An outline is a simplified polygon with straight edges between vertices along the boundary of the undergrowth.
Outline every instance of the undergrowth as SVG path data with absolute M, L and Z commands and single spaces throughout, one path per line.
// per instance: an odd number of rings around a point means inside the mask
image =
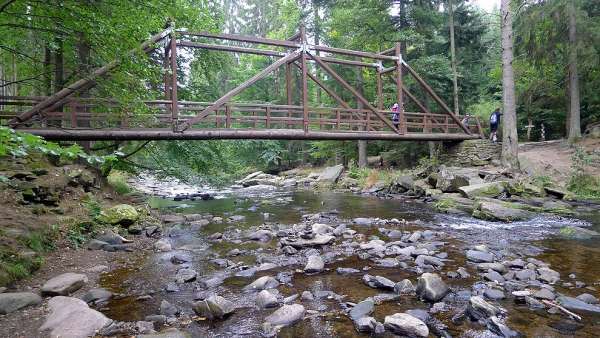
M 110 186 L 119 194 L 124 195 L 130 193 L 132 190 L 128 183 L 127 184 L 128 175 L 127 173 L 119 170 L 111 170 L 108 176 L 107 175 L 107 180 Z
M 569 181 L 567 187 L 569 191 L 576 195 L 577 199 L 600 200 L 600 178 L 587 173 L 586 168 L 592 164 L 593 159 L 583 148 L 577 147 L 572 157 L 572 173 Z

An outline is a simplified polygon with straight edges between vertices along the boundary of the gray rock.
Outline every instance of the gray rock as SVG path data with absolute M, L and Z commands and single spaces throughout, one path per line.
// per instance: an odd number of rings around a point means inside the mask
M 419 319 L 412 316 L 406 313 L 397 313 L 390 316 L 386 316 L 384 321 L 384 325 L 386 329 L 390 330 L 392 333 L 404 336 L 415 337 L 429 337 L 429 330 L 427 326 L 424 322 Z
M 376 320 L 372 317 L 361 317 L 355 320 L 354 319 L 354 324 L 358 332 L 370 332 L 374 331 L 377 324 Z
M 33 293 L 27 292 L 18 292 L 16 293 L 0 293 L 0 314 L 7 314 L 29 306 L 38 305 L 42 302 L 42 298 L 38 295 Z
M 156 251 L 163 252 L 168 252 L 172 250 L 172 247 L 168 239 L 164 238 L 162 239 L 160 239 L 156 242 L 155 242 L 153 246 Z
M 504 299 L 505 297 L 505 295 L 503 291 L 497 289 L 489 288 L 484 291 L 484 296 L 488 299 L 493 300 L 497 300 Z
M 301 238 L 292 238 L 288 237 L 280 239 L 281 246 L 290 246 L 296 248 L 300 248 L 316 246 L 320 246 L 328 244 L 335 240 L 335 236 L 331 235 L 326 235 L 316 234 L 314 238 L 309 239 Z
M 123 237 L 117 234 L 110 230 L 108 230 L 103 233 L 96 236 L 95 239 L 112 245 L 116 245 L 125 243 L 130 241 L 125 240 Z
M 170 259 L 171 263 L 176 264 L 181 264 L 185 263 L 193 261 L 191 260 L 193 259 L 189 256 L 181 253 L 175 253 Z
M 179 330 L 175 328 L 170 328 L 165 330 L 164 330 L 159 333 L 151 334 L 146 334 L 138 335 L 135 337 L 140 338 L 191 338 L 191 335 L 190 335 Z
M 499 309 L 489 303 L 479 296 L 474 296 L 470 298 L 469 303 L 467 307 L 467 312 L 472 319 L 476 320 L 488 318 L 492 316 L 495 316 L 500 313 Z
M 180 311 L 178 308 L 167 301 L 166 300 L 162 300 L 160 306 L 160 314 L 165 316 L 170 317 L 174 316 L 180 313 Z
M 418 278 L 416 292 L 419 297 L 427 301 L 432 302 L 437 302 L 443 298 L 450 290 L 449 288 L 439 275 L 434 273 L 424 273 Z
M 570 310 L 596 313 L 600 313 L 600 306 L 592 305 L 594 304 L 589 304 L 579 299 L 565 296 L 561 296 L 556 299 L 559 304 L 566 308 Z
M 197 276 L 197 272 L 195 270 L 187 268 L 185 268 L 177 271 L 177 273 L 175 277 L 176 282 L 181 284 L 193 281 L 195 280 Z
M 306 265 L 304 268 L 304 272 L 307 273 L 318 273 L 324 270 L 324 262 L 321 256 L 319 255 L 314 255 L 309 257 Z
M 487 328 L 492 332 L 502 337 L 507 338 L 520 337 L 519 333 L 511 329 L 502 322 L 499 318 L 495 316 L 491 316 L 487 323 Z
M 278 287 L 280 283 L 274 278 L 270 276 L 264 276 L 257 279 L 253 282 L 245 287 L 244 289 L 247 291 L 259 291 L 268 289 L 272 289 Z
M 110 247 L 110 244 L 106 242 L 101 241 L 96 239 L 91 239 L 86 245 L 87 249 L 90 250 L 105 250 L 105 248 Z M 111 250 L 106 250 L 109 251 Z
M 352 308 L 349 312 L 349 314 L 350 318 L 354 321 L 358 320 L 360 318 L 365 317 L 369 315 L 373 312 L 374 308 L 374 304 L 373 300 L 368 299 L 360 302 L 353 307 Z
M 442 267 L 445 265 L 442 260 L 438 258 L 433 256 L 423 255 L 418 255 L 415 260 L 415 264 L 419 266 L 431 265 L 435 267 Z
M 519 258 L 511 261 L 509 261 L 507 263 L 510 268 L 524 269 L 523 268 L 525 267 L 526 263 L 525 261 Z
M 505 265 L 504 265 L 500 263 L 480 263 L 478 264 L 477 265 L 477 269 L 481 271 L 484 271 L 493 270 L 499 273 L 504 274 L 508 272 L 508 270 Z
M 394 289 L 394 291 L 398 294 L 411 294 L 415 292 L 416 290 L 413 284 L 410 280 L 406 279 L 403 280 L 395 284 Z
M 583 240 L 587 240 L 599 237 L 600 233 L 589 229 L 575 226 L 566 226 L 561 228 L 559 232 L 559 236 L 568 239 Z
M 560 273 L 556 271 L 549 268 L 543 267 L 537 269 L 538 275 L 539 273 L 538 279 L 542 281 L 550 284 L 554 284 L 560 280 Z
M 297 294 L 293 294 L 293 295 L 286 297 L 283 299 L 283 303 L 286 304 L 290 304 L 294 302 L 300 296 Z
M 290 305 L 284 305 L 280 308 L 274 312 L 265 319 L 266 323 L 275 326 L 287 326 L 292 325 L 299 321 L 303 318 L 305 313 L 305 309 L 302 305 L 298 304 L 292 304 Z
M 256 299 L 256 303 L 259 308 L 268 308 L 277 307 L 279 304 L 277 297 L 272 293 L 267 290 L 262 290 L 257 294 Z
M 360 217 L 358 218 L 354 218 L 353 221 L 355 224 L 360 225 L 367 226 L 373 224 L 373 219 L 369 218 L 364 218 Z
M 490 271 L 482 275 L 487 280 L 494 282 L 503 283 L 505 280 L 502 275 L 501 276 L 498 272 L 491 270 Z
M 94 288 L 92 289 L 91 289 L 87 292 L 81 298 L 84 302 L 88 303 L 95 302 L 100 302 L 105 301 L 109 299 L 113 296 L 112 292 L 102 288 Z
M 420 240 L 422 236 L 422 232 L 420 231 L 415 231 L 408 237 L 407 241 L 411 243 L 414 243 Z
M 337 273 L 341 275 L 346 275 L 360 273 L 360 270 L 352 268 L 346 268 L 338 267 L 336 270 Z
M 473 211 L 473 216 L 477 218 L 494 221 L 513 222 L 513 221 L 526 220 L 534 216 L 531 212 L 521 209 L 522 206 L 516 205 L 515 203 L 509 204 L 505 204 L 500 202 L 485 201 L 478 203 L 477 209 Z
M 518 280 L 522 281 L 535 280 L 536 278 L 536 272 L 533 270 L 529 269 L 525 269 L 523 270 L 517 271 L 515 274 L 515 278 Z
M 464 197 L 468 198 L 473 199 L 477 197 L 497 197 L 505 191 L 506 187 L 506 182 L 502 181 L 496 181 L 498 182 L 483 183 L 465 186 L 457 188 Z
M 395 258 L 383 258 L 385 259 L 380 259 L 375 262 L 378 267 L 390 268 L 394 268 L 399 266 L 400 265 L 400 261 L 399 261 Z
M 58 296 L 52 298 L 48 303 L 49 313 L 44 324 L 40 327 L 40 331 L 49 331 L 51 337 L 60 337 L 81 338 L 93 336 L 102 328 L 111 324 L 112 320 L 99 312 L 89 308 L 85 302 L 79 299 L 70 297 Z
M 216 319 L 222 319 L 235 311 L 235 306 L 232 302 L 220 296 L 216 295 L 213 295 L 208 298 L 204 300 L 196 302 L 193 306 L 193 311 L 198 315 L 207 318 L 211 320 Z
M 166 323 L 167 319 L 168 318 L 164 315 L 149 315 L 144 318 L 145 320 L 146 321 L 155 323 L 159 325 L 163 325 Z
M 320 182 L 335 183 L 338 179 L 342 173 L 344 169 L 343 165 L 340 165 L 342 164 L 331 167 L 326 167 L 321 173 L 317 179 L 318 182 Z
M 491 253 L 474 250 L 468 250 L 466 253 L 467 260 L 477 263 L 490 263 L 494 261 L 494 257 Z
M 307 302 L 314 301 L 314 297 L 312 293 L 309 291 L 303 291 L 301 295 L 301 299 L 304 301 L 309 301 Z
M 576 297 L 577 299 L 589 304 L 598 304 L 599 302 L 598 298 L 588 293 L 583 293 Z
M 41 288 L 42 295 L 54 296 L 57 295 L 67 295 L 73 292 L 78 290 L 88 282 L 88 279 L 86 275 L 74 273 L 65 273 L 49 279 Z
M 468 177 L 455 173 L 445 169 L 442 169 L 437 176 L 436 188 L 442 191 L 447 193 L 452 192 L 458 192 L 460 187 L 469 186 L 469 181 Z
M 380 276 L 372 276 L 368 274 L 365 274 L 362 279 L 365 284 L 373 288 L 376 288 L 392 290 L 394 289 L 395 283 L 392 281 L 384 277 Z
M 551 291 L 545 288 L 542 288 L 534 293 L 533 296 L 534 298 L 550 300 L 554 300 L 556 298 L 555 294 Z
M 270 241 L 274 236 L 272 232 L 268 230 L 266 230 L 262 229 L 252 233 L 248 236 L 248 239 L 257 241 L 266 242 Z

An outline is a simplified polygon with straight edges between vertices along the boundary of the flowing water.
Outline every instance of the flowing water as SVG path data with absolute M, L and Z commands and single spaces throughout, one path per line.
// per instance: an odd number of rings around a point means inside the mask
M 359 258 L 354 254 L 335 255 L 333 262 L 326 265 L 327 272 L 309 276 L 300 271 L 304 265 L 296 264 L 256 273 L 253 277 L 234 277 L 209 261 L 214 258 L 223 257 L 234 247 L 244 251 L 242 255 L 227 258 L 250 266 L 277 260 L 277 238 L 269 242 L 243 241 L 210 241 L 206 238 L 216 232 L 232 231 L 232 227 L 241 231 L 266 223 L 273 225 L 301 223 L 302 215 L 335 210 L 341 222 L 360 217 L 407 220 L 395 229 L 401 230 L 429 229 L 447 233 L 442 250 L 448 254 L 448 260 L 439 273 L 454 271 L 459 267 L 466 267 L 473 277 L 465 279 L 443 278 L 456 293 L 446 298 L 447 310 L 432 315 L 448 326 L 448 332 L 453 336 L 481 336 L 487 334 L 484 326 L 468 320 L 454 323 L 451 319 L 465 305 L 465 290 L 471 291 L 481 279 L 472 264 L 466 263 L 464 252 L 466 245 L 486 244 L 497 252 L 510 256 L 516 254 L 540 259 L 561 273 L 561 283 L 571 281 L 568 275 L 574 272 L 576 280 L 585 282 L 589 288 L 572 288 L 556 286 L 556 291 L 573 297 L 586 292 L 598 297 L 600 285 L 600 243 L 596 241 L 580 241 L 557 239 L 554 235 L 561 226 L 568 224 L 584 225 L 600 232 L 600 212 L 587 208 L 586 220 L 567 219 L 554 216 L 540 216 L 533 220 L 508 224 L 480 221 L 467 216 L 453 216 L 437 213 L 425 203 L 409 199 L 386 199 L 335 192 L 259 190 L 245 189 L 220 192 L 217 199 L 205 201 L 175 201 L 167 197 L 151 197 L 148 204 L 163 213 L 206 214 L 226 218 L 232 215 L 244 215 L 245 221 L 232 223 L 209 224 L 199 229 L 187 226 L 177 226 L 168 232 L 174 248 L 185 248 L 194 255 L 190 266 L 197 271 L 200 280 L 216 276 L 224 277 L 224 283 L 210 290 L 234 302 L 238 308 L 234 314 L 222 321 L 208 321 L 195 317 L 191 308 L 194 296 L 202 288 L 196 282 L 181 284 L 179 292 L 165 292 L 165 285 L 172 281 L 179 266 L 169 263 L 174 252 L 137 255 L 117 270 L 104 274 L 101 281 L 102 286 L 127 296 L 112 300 L 101 310 L 111 318 L 124 321 L 143 320 L 145 316 L 157 313 L 163 299 L 181 308 L 185 314 L 176 325 L 198 337 L 249 337 L 260 336 L 262 321 L 274 310 L 258 310 L 254 304 L 254 296 L 243 291 L 243 287 L 259 277 L 266 275 L 275 276 L 282 271 L 291 275 L 291 283 L 278 288 L 281 295 L 287 296 L 308 290 L 316 294 L 331 291 L 344 297 L 343 302 L 356 302 L 382 293 L 361 283 L 362 273 L 343 277 L 335 272 L 336 267 L 369 268 L 368 274 L 384 276 L 396 282 L 408 278 L 415 283 L 418 275 L 407 269 L 374 267 L 372 261 Z M 550 314 L 543 310 L 529 310 L 526 305 L 518 305 L 510 298 L 496 303 L 507 310 L 509 327 L 531 337 L 597 337 L 600 330 L 600 317 L 584 313 L 582 323 L 576 323 L 559 314 Z M 281 337 L 352 337 L 369 336 L 357 333 L 351 321 L 343 312 L 339 302 L 331 297 L 317 298 L 313 301 L 302 303 L 309 311 L 303 321 L 280 332 Z M 404 296 L 398 300 L 385 302 L 375 306 L 373 317 L 382 323 L 385 316 L 411 309 L 427 309 L 431 306 L 413 296 Z M 374 235 L 387 241 L 387 237 L 379 233 L 377 226 L 362 226 L 350 225 L 353 229 L 365 235 L 363 241 Z M 144 301 L 136 300 L 137 296 L 151 294 L 152 298 Z M 324 255 L 333 249 L 323 248 Z

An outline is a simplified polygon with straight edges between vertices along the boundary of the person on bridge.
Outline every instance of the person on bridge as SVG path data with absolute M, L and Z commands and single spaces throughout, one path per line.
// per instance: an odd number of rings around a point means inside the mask
M 503 114 L 500 112 L 500 108 L 497 108 L 490 116 L 490 138 L 494 143 L 497 142 L 497 131 L 500 120 L 500 118 Z
M 399 107 L 398 103 L 394 103 L 394 104 L 391 109 L 392 111 L 392 121 L 395 128 L 398 129 L 399 125 Z

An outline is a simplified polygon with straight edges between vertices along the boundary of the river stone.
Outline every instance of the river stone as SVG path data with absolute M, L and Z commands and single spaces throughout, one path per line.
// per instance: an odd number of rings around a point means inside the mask
M 506 187 L 506 182 L 502 181 L 496 181 L 498 182 L 483 183 L 459 187 L 458 190 L 463 196 L 468 198 L 473 199 L 477 197 L 497 197 L 505 191 Z
M 86 292 L 81 298 L 84 302 L 88 303 L 95 302 L 100 302 L 105 301 L 109 299 L 113 296 L 112 292 L 102 288 L 93 288 Z
M 493 300 L 497 300 L 504 299 L 505 297 L 505 295 L 503 291 L 497 289 L 489 288 L 484 291 L 484 296 L 488 299 Z
M 42 295 L 52 296 L 61 295 L 67 295 L 73 292 L 78 290 L 88 282 L 88 279 L 86 275 L 74 273 L 65 273 L 49 279 L 41 288 Z
M 74 338 L 94 336 L 98 331 L 112 322 L 112 320 L 96 310 L 90 309 L 86 303 L 79 299 L 70 297 L 58 296 L 50 299 L 48 306 L 50 312 L 45 321 L 39 330 L 42 331 L 50 330 L 50 337 L 65 337 Z
M 154 243 L 153 248 L 154 246 L 154 249 L 160 252 L 168 252 L 172 250 L 172 247 L 168 239 L 164 238 L 163 238 Z
M 321 173 L 317 179 L 318 182 L 320 182 L 335 183 L 338 179 L 342 173 L 344 169 L 343 165 L 340 165 L 342 164 L 331 167 L 326 167 Z
M 479 296 L 474 296 L 470 298 L 469 303 L 467 307 L 467 312 L 471 318 L 475 320 L 484 319 L 493 316 L 497 315 L 500 311 L 499 309 L 489 303 Z
M 346 275 L 360 273 L 360 270 L 352 268 L 346 268 L 338 267 L 336 270 L 337 273 L 341 275 Z
M 431 265 L 435 267 L 442 267 L 445 265 L 442 260 L 438 258 L 433 256 L 424 255 L 420 255 L 416 257 L 415 262 L 416 265 L 422 267 L 426 265 Z
M 532 296 L 539 299 L 553 300 L 556 298 L 555 294 L 551 291 L 545 288 L 543 288 L 533 293 L 533 295 Z
M 248 236 L 248 239 L 257 241 L 266 242 L 270 241 L 274 236 L 274 235 L 271 231 L 263 229 L 255 231 Z
M 380 276 L 374 276 L 367 274 L 365 274 L 362 279 L 364 283 L 370 287 L 375 288 L 387 289 L 392 290 L 394 289 L 395 283 L 392 281 L 384 277 Z
M 424 322 L 417 318 L 405 313 L 397 313 L 390 316 L 386 316 L 384 321 L 384 325 L 386 329 L 390 330 L 392 333 L 397 334 L 404 336 L 415 337 L 428 337 L 429 333 L 429 330 L 427 326 Z
M 139 217 L 139 214 L 133 206 L 126 204 L 120 204 L 111 208 L 101 211 L 100 216 L 100 220 L 106 223 L 113 224 L 119 224 L 123 226 L 127 226 L 131 225 L 137 221 Z
M 314 256 L 309 256 L 308 259 L 306 266 L 304 268 L 304 272 L 310 274 L 314 273 L 318 273 L 324 270 L 324 262 L 321 256 L 319 255 L 312 255 Z
M 373 224 L 373 219 L 371 218 L 364 218 L 360 217 L 358 218 L 354 218 L 353 221 L 355 224 L 360 225 L 367 226 Z
M 596 313 L 600 313 L 600 306 L 592 305 L 594 304 L 589 304 L 579 299 L 565 296 L 561 296 L 556 299 L 559 304 L 566 308 L 570 310 L 577 311 L 591 312 Z
M 187 268 L 185 268 L 177 271 L 177 273 L 175 277 L 176 282 L 181 284 L 193 281 L 195 280 L 197 276 L 197 272 L 195 270 Z
M 357 331 L 360 332 L 372 332 L 375 328 L 377 324 L 377 321 L 372 317 L 361 317 L 353 321 L 355 325 Z
M 166 300 L 162 300 L 160 306 L 160 314 L 169 317 L 171 317 L 176 315 L 181 312 L 178 308 L 167 301 Z
M 197 315 L 210 319 L 208 320 L 218 319 L 222 319 L 235 311 L 235 306 L 232 302 L 220 296 L 216 295 L 213 295 L 208 298 L 204 300 L 196 302 L 193 306 L 194 311 Z
M 542 281 L 550 284 L 554 284 L 560 280 L 560 273 L 556 271 L 549 268 L 543 267 L 542 268 L 538 268 L 537 271 L 539 275 L 538 279 Z
M 508 272 L 508 270 L 504 264 L 498 263 L 481 263 L 477 264 L 477 269 L 481 271 L 484 271 L 493 270 L 499 273 L 504 274 Z
M 406 279 L 404 279 L 394 285 L 394 291 L 398 294 L 411 294 L 415 292 L 415 288 L 413 284 L 410 280 Z
M 378 267 L 390 268 L 394 268 L 399 266 L 400 264 L 400 262 L 395 258 L 386 258 L 382 259 L 378 259 L 375 263 Z
M 561 228 L 559 232 L 559 236 L 564 237 L 562 238 L 581 240 L 586 240 L 599 237 L 600 233 L 592 230 L 580 227 L 574 226 L 566 226 Z
M 369 299 L 360 302 L 353 307 L 352 308 L 349 312 L 349 314 L 350 318 L 354 321 L 358 320 L 360 318 L 365 317 L 369 315 L 373 312 L 374 308 L 374 304 L 373 300 Z
M 482 275 L 487 280 L 494 282 L 502 283 L 505 281 L 504 277 L 497 272 L 492 270 L 490 270 L 490 271 Z
M 523 270 L 518 271 L 515 273 L 515 277 L 516 279 L 521 281 L 534 280 L 536 279 L 536 272 L 533 270 L 529 269 L 525 269 Z
M 256 303 L 259 308 L 268 308 L 277 307 L 279 304 L 277 297 L 272 293 L 267 290 L 262 290 L 257 294 L 256 299 Z
M 487 322 L 487 328 L 492 332 L 502 337 L 507 338 L 520 337 L 521 335 L 517 332 L 511 329 L 502 322 L 499 318 L 495 316 L 491 316 Z
M 87 242 L 86 247 L 89 250 L 103 250 L 110 251 L 110 248 L 107 248 L 111 246 L 109 243 L 105 242 L 95 239 L 91 239 L 91 240 Z
M 506 262 L 509 267 L 512 268 L 523 269 L 526 265 L 527 263 L 523 260 L 519 258 L 514 260 Z
M 534 215 L 530 212 L 522 209 L 515 205 L 511 207 L 510 205 L 502 202 L 483 201 L 478 204 L 477 209 L 473 211 L 473 216 L 480 219 L 495 221 L 511 222 L 515 221 L 526 220 Z
M 108 230 L 98 235 L 95 238 L 95 239 L 102 242 L 105 242 L 112 245 L 116 245 L 126 243 L 132 241 L 126 240 L 126 239 L 110 230 Z
M 459 192 L 458 188 L 470 185 L 468 177 L 443 169 L 438 173 L 437 177 L 436 188 L 446 193 Z
M 310 239 L 285 237 L 280 240 L 282 246 L 291 246 L 295 248 L 299 248 L 315 246 L 320 246 L 328 244 L 335 240 L 335 236 L 331 235 L 326 235 L 316 234 L 314 238 Z
M 466 253 L 467 260 L 477 263 L 490 263 L 494 261 L 494 257 L 491 253 L 474 250 L 468 250 Z
M 598 304 L 599 302 L 598 298 L 588 293 L 583 293 L 576 297 L 576 299 L 578 299 L 586 303 L 591 304 Z
M 189 338 L 192 336 L 179 330 L 175 328 L 170 328 L 159 332 L 161 333 L 147 334 L 138 335 L 135 337 L 140 338 Z
M 27 292 L 18 292 L 16 293 L 0 293 L 0 314 L 7 314 L 32 305 L 38 305 L 42 302 L 42 298 L 38 295 L 33 293 Z
M 247 291 L 257 291 L 271 289 L 276 288 L 278 287 L 280 283 L 274 278 L 270 276 L 264 276 L 257 279 L 253 282 L 245 287 L 244 289 Z
M 290 305 L 284 305 L 280 308 L 274 312 L 265 319 L 266 323 L 275 326 L 287 326 L 292 325 L 299 321 L 303 319 L 305 312 L 305 307 L 299 304 L 292 304 Z
M 450 290 L 449 288 L 439 275 L 435 273 L 424 273 L 418 278 L 416 292 L 419 297 L 427 301 L 432 302 L 437 302 L 443 298 Z

